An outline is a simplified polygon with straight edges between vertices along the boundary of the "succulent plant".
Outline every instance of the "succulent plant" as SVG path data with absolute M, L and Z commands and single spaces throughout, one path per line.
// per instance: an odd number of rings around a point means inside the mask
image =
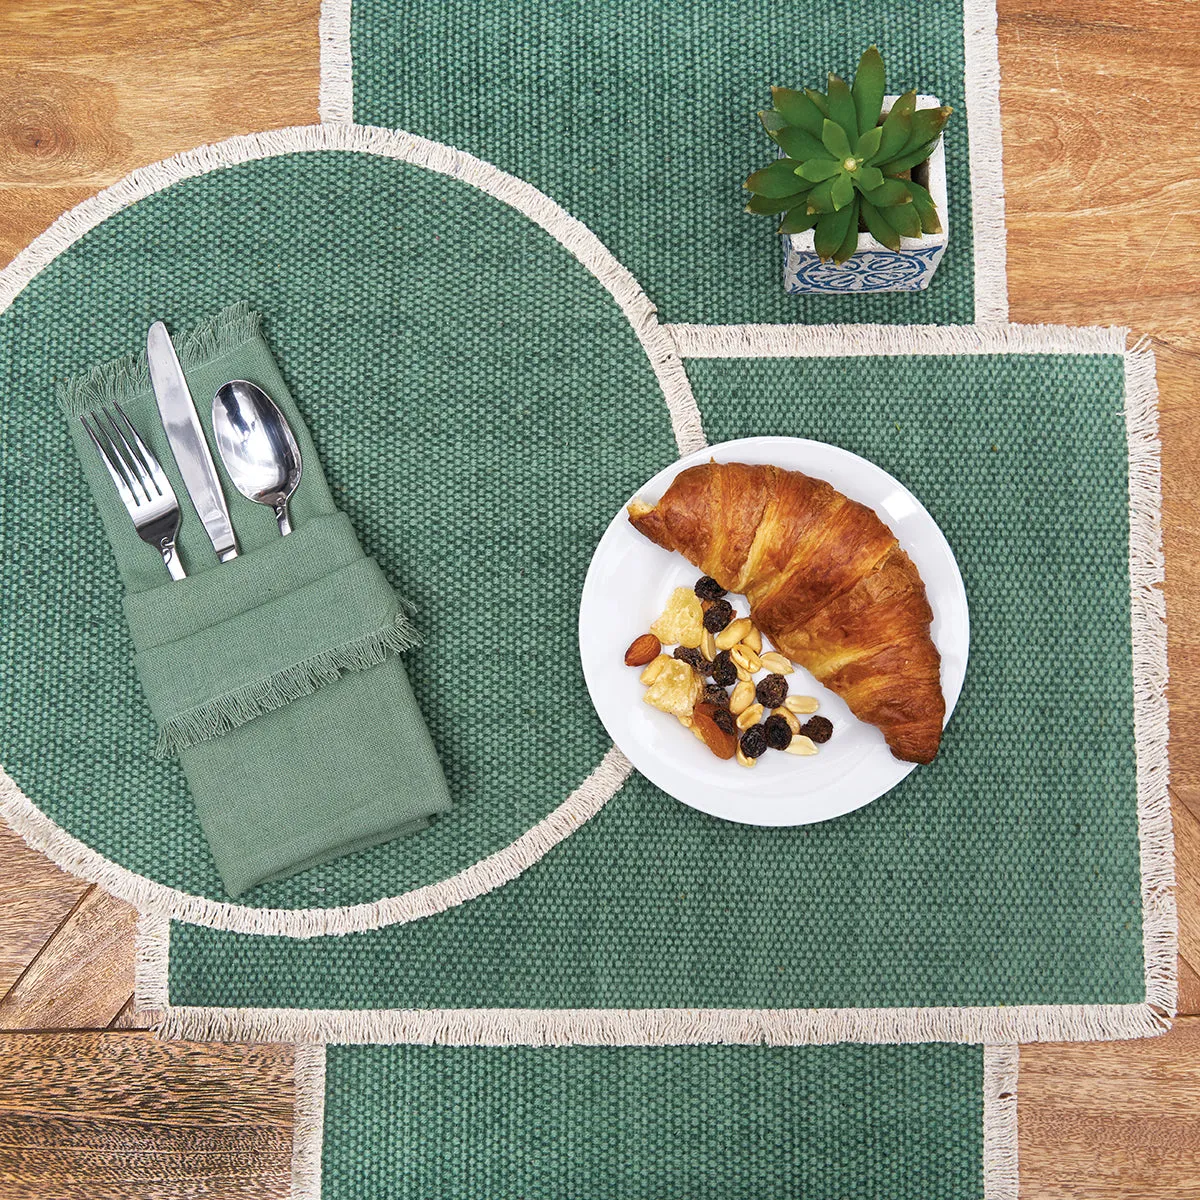
M 899 97 L 881 122 L 886 73 L 879 50 L 873 45 L 861 56 L 852 87 L 834 73 L 828 76 L 828 93 L 772 87 L 774 108 L 758 114 L 765 128 L 784 156 L 748 177 L 743 186 L 752 193 L 747 212 L 783 214 L 778 232 L 788 234 L 814 229 L 815 250 L 823 260 L 846 261 L 856 250 L 860 224 L 885 246 L 898 251 L 901 236 L 914 237 L 942 231 L 935 204 L 928 190 L 911 179 L 911 171 L 930 157 L 952 110 L 948 107 L 917 110 L 915 89 Z

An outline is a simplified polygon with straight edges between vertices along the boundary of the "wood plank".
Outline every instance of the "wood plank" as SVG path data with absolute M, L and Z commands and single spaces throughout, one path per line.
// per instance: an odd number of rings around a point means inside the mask
M 61 871 L 42 855 L 30 849 L 16 833 L 0 822 L 0 861 L 4 861 L 4 871 L 0 875 L 0 998 L 7 993 L 28 965 L 54 934 L 86 890 L 88 884 Z
M 1179 1200 L 1200 1195 L 1200 1018 L 1185 1018 L 1165 1037 L 1143 1041 L 1069 1045 L 1055 1044 L 1022 1047 L 1018 1093 L 1021 1200 Z
M 0 1034 L 0 1185 L 3 1200 L 174 1200 L 202 1196 L 210 1200 L 266 1200 L 289 1195 L 293 1087 L 291 1047 L 207 1045 L 159 1041 L 147 1033 Z
M 1181 956 L 1178 962 L 1178 992 L 1177 1011 L 1180 1016 L 1200 1016 L 1200 973 L 1185 959 Z
M 1173 809 L 1176 853 L 1176 898 L 1179 915 L 1179 948 L 1181 956 L 1194 968 L 1200 969 L 1200 820 L 1186 805 L 1176 804 Z
M 134 982 L 133 940 L 137 916 L 132 908 L 94 886 L 87 890 L 54 937 L 40 951 L 0 1003 L 0 1030 L 104 1028 L 121 1012 L 132 994 Z

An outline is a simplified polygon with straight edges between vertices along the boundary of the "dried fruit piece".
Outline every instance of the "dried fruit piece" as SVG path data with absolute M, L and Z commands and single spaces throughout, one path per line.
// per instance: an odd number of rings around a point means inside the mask
M 737 715 L 736 722 L 738 728 L 745 730 L 758 723 L 762 716 L 764 711 L 763 706 L 758 704 L 754 704 L 745 709 Z
M 793 673 L 793 665 L 785 656 L 776 651 L 771 651 L 761 655 L 760 661 L 764 668 L 776 674 L 785 675 Z
M 647 633 L 640 636 L 633 641 L 625 653 L 624 659 L 625 665 L 633 667 L 645 666 L 661 653 L 661 642 L 653 633 Z
M 670 656 L 661 653 L 648 664 L 639 677 L 642 684 L 649 686 L 656 680 L 666 663 L 672 661 Z
M 763 640 L 760 631 L 752 624 L 750 631 L 743 637 L 743 643 L 749 647 L 756 653 L 761 655 L 763 646 Z
M 699 601 L 692 591 L 684 587 L 675 588 L 664 612 L 651 626 L 651 632 L 666 644 L 676 643 L 686 647 L 694 648 L 699 646 L 703 629 L 703 615 Z
M 747 758 L 756 759 L 764 753 L 768 747 L 767 737 L 762 726 L 755 725 L 744 732 L 740 740 L 739 745 L 742 752 Z
M 774 709 L 784 704 L 788 693 L 788 686 L 784 676 L 777 674 L 770 674 L 758 682 L 756 689 L 756 699 L 766 708 Z
M 833 732 L 833 725 L 830 720 L 822 716 L 816 716 L 809 719 L 801 728 L 801 732 L 808 737 L 815 743 L 822 744 L 829 741 Z
M 662 711 L 681 717 L 689 718 L 702 690 L 701 680 L 687 664 L 673 659 L 667 659 L 665 664 L 643 697 L 645 702 Z
M 722 709 L 729 710 L 729 695 L 725 688 L 715 684 L 710 684 L 705 686 L 702 697 L 703 702 L 710 704 Z
M 735 719 L 728 709 L 717 707 L 712 715 L 713 722 L 724 732 L 736 736 L 735 732 L 737 727 Z
M 784 706 L 774 710 L 771 716 L 779 716 L 787 722 L 790 730 L 793 735 L 801 732 L 801 724 L 797 716 L 791 712 Z
M 726 590 L 719 585 L 715 579 L 707 575 L 700 578 L 694 586 L 694 593 L 702 600 L 716 601 L 726 596 Z
M 784 750 L 788 748 L 794 735 L 788 721 L 782 716 L 773 715 L 766 720 L 763 726 L 766 743 L 771 749 Z
M 819 706 L 818 701 L 813 697 L 797 695 L 789 695 L 784 702 L 784 707 L 795 713 L 806 715 L 817 712 Z
M 736 666 L 748 672 L 752 675 L 762 669 L 762 663 L 757 654 L 743 642 L 732 648 L 731 653 L 732 660 Z
M 725 729 L 716 720 L 718 714 L 725 717 L 729 715 L 725 710 L 706 703 L 698 703 L 693 710 L 694 727 L 713 754 L 722 759 L 727 760 L 733 757 L 737 749 L 738 741 L 736 734 Z
M 731 649 L 738 644 L 751 628 L 751 622 L 749 618 L 741 618 L 731 622 L 715 635 L 715 642 L 719 650 Z
M 737 669 L 732 660 L 730 651 L 726 650 L 718 652 L 713 661 L 712 677 L 717 684 L 726 687 L 734 685 L 738 681 Z
M 727 600 L 717 599 L 707 606 L 703 614 L 703 622 L 706 629 L 715 635 L 725 629 L 735 617 L 735 612 L 732 606 Z
M 754 701 L 755 690 L 753 684 L 747 681 L 742 681 L 735 686 L 730 698 L 730 711 L 736 715 L 746 710 Z
M 712 662 L 705 658 L 699 649 L 680 646 L 674 651 L 674 658 L 687 663 L 698 674 L 703 677 L 710 675 L 712 670 Z
M 787 753 L 803 756 L 810 756 L 818 753 L 817 749 L 813 742 L 806 736 L 802 734 L 793 737 L 789 745 L 786 749 Z

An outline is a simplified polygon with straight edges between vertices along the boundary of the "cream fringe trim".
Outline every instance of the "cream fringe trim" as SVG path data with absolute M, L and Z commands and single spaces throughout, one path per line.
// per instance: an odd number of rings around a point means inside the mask
M 1019 1062 L 1019 1049 L 1015 1046 L 984 1046 L 983 1141 L 983 1200 L 1018 1200 L 1018 1177 L 1017 1094 Z
M 256 908 L 184 893 L 137 874 L 109 860 L 63 830 L 29 801 L 5 772 L 0 768 L 0 815 L 30 845 L 70 873 L 97 884 L 154 919 L 173 919 L 232 932 L 301 938 L 366 931 L 392 924 L 403 924 L 438 913 L 492 891 L 517 877 L 601 810 L 626 781 L 633 767 L 614 746 L 578 788 L 556 809 L 507 846 L 446 879 L 400 895 L 366 903 L 333 908 L 289 909 Z
M 321 1200 L 322 1182 L 321 1178 L 325 1100 L 326 1054 L 324 1045 L 297 1045 L 295 1049 L 294 1072 L 294 1102 L 291 1200 Z
M 138 1009 L 161 1011 L 160 1036 L 188 1040 L 360 1044 L 438 1044 L 468 1046 L 501 1046 L 765 1044 L 778 1046 L 850 1042 L 885 1044 L 938 1042 L 1001 1044 L 1020 1042 L 1122 1040 L 1163 1034 L 1168 1024 L 1147 1004 L 897 1008 L 755 1009 L 656 1008 L 644 1009 L 548 1009 L 484 1008 L 422 1009 L 320 1009 L 153 1005 L 163 990 L 157 985 L 143 995 L 140 975 Z
M 322 123 L 353 123 L 353 85 L 351 37 L 351 0 L 323 0 L 320 11 L 319 26 L 320 56 L 319 118 Z
M 1007 322 L 1009 313 L 1006 270 L 1006 247 L 1002 131 L 1000 107 L 1000 70 L 997 33 L 997 12 L 995 0 L 964 0 L 964 38 L 965 86 L 969 147 L 969 163 L 972 197 L 975 312 L 976 323 Z

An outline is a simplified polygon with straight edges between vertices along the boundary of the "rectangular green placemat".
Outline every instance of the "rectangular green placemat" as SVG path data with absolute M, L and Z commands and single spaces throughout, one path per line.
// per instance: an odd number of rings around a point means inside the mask
M 841 445 L 877 463 L 915 491 L 944 531 L 961 567 L 971 609 L 972 649 L 964 690 L 938 757 L 876 803 L 835 821 L 784 830 L 724 824 L 681 805 L 636 776 L 588 823 L 500 890 L 405 923 L 305 941 L 156 921 L 140 987 L 148 1004 L 167 1007 L 166 1030 L 188 1037 L 264 1036 L 322 1040 L 635 1041 L 1023 1040 L 1138 1036 L 1160 1031 L 1175 999 L 1170 833 L 1166 788 L 1165 634 L 1160 593 L 1153 369 L 1148 353 L 1124 350 L 1124 332 L 1020 329 L 813 334 L 806 341 L 742 347 L 759 357 L 694 359 L 687 364 L 710 441 L 762 433 L 802 435 Z
M 586 224 L 633 274 L 667 322 L 882 322 L 902 324 L 958 324 L 1007 318 L 994 0 L 928 0 L 918 8 L 872 0 L 535 0 L 519 4 L 425 3 L 421 0 L 338 0 L 325 6 L 321 117 L 403 129 L 467 151 L 534 185 Z M 770 85 L 822 87 L 828 71 L 850 76 L 863 49 L 878 42 L 894 94 L 915 86 L 956 110 L 946 132 L 950 242 L 943 263 L 927 292 L 831 296 L 788 296 L 782 288 L 782 249 L 771 218 L 745 215 L 742 180 L 774 155 L 755 113 L 770 106 Z
M 869 1047 L 505 1048 L 299 1046 L 293 1200 L 567 1200 L 578 1196 L 596 1200 L 793 1200 L 1016 1200 L 1016 1049 L 975 1046 Z

